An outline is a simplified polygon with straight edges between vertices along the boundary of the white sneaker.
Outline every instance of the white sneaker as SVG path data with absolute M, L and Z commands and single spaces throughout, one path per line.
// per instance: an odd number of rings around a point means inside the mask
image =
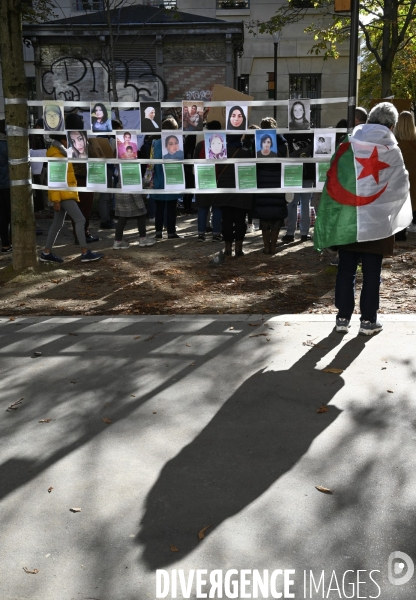
M 156 239 L 152 238 L 145 236 L 147 237 L 141 237 L 139 240 L 139 245 L 140 247 L 151 246 L 155 244 L 156 243 Z
M 117 250 L 120 249 L 124 249 L 129 248 L 129 243 L 125 241 L 121 240 L 123 241 L 114 241 L 113 248 L 113 249 Z
M 411 223 L 407 228 L 407 231 L 411 233 L 416 233 L 416 224 Z

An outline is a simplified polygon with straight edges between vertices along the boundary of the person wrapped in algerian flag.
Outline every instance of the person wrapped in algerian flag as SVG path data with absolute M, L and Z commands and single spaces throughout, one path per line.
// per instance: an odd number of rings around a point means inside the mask
M 412 220 L 408 174 L 405 168 L 401 152 L 393 133 L 398 117 L 397 109 L 388 101 L 377 105 L 371 110 L 366 124 L 358 125 L 347 139 L 339 145 L 331 161 L 320 203 L 314 231 L 314 247 L 319 251 L 325 248 L 337 246 L 339 255 L 335 294 L 335 304 L 338 309 L 336 321 L 336 331 L 347 333 L 355 303 L 355 280 L 358 261 L 362 259 L 363 285 L 360 299 L 361 319 L 360 334 L 371 335 L 381 330 L 382 326 L 377 319 L 381 268 L 383 256 L 392 256 L 393 250 L 394 234 L 406 228 Z
M 412 219 L 409 191 L 408 176 L 399 147 L 392 131 L 380 124 L 368 124 L 356 126 L 351 136 L 339 145 L 332 159 L 322 194 L 314 231 L 314 247 L 319 251 L 324 248 L 359 242 L 383 239 L 393 235 L 408 226 Z

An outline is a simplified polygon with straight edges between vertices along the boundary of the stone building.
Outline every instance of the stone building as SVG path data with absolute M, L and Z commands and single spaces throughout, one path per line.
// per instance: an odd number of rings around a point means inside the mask
M 110 11 L 112 27 L 110 32 L 104 12 L 93 12 L 41 24 L 24 26 L 24 35 L 33 45 L 35 61 L 35 83 L 37 99 L 52 98 L 66 100 L 112 100 L 111 53 L 111 34 L 113 37 L 113 45 L 117 92 L 119 101 L 124 102 L 152 99 L 161 101 L 199 98 L 209 100 L 213 85 L 218 84 L 236 87 L 238 54 L 243 50 L 244 28 L 242 22 L 234 23 L 213 18 L 141 5 L 134 5 Z

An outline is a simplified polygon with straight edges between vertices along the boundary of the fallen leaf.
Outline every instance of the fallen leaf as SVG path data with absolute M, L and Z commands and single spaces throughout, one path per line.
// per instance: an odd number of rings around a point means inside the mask
M 25 567 L 23 567 L 23 569 L 26 573 L 31 574 L 36 574 L 40 571 L 37 569 L 30 570 Z
M 68 335 L 77 336 L 78 336 L 78 334 L 73 332 L 69 332 Z
M 260 326 L 260 323 L 248 323 L 249 326 L 256 327 Z M 265 325 L 266 327 L 266 324 Z
M 17 410 L 19 405 L 23 402 L 21 401 L 25 398 L 22 397 L 21 399 L 15 402 L 6 409 L 6 411 L 9 410 Z
M 40 423 L 49 423 L 51 420 L 51 418 L 47 418 L 49 419 L 44 419 L 37 421 Z
M 105 417 L 102 419 L 104 423 L 109 424 L 113 423 L 112 422 L 112 420 L 106 417 Z
M 232 326 L 228 329 L 230 330 L 234 330 L 234 327 Z
M 393 390 L 387 390 L 388 393 L 394 393 Z
M 173 545 L 171 543 L 170 548 L 172 552 L 179 552 L 179 549 Z
M 10 316 L 9 321 L 14 321 L 17 319 L 15 317 L 11 317 Z
M 343 369 L 335 368 L 328 368 L 321 370 L 324 372 L 336 374 L 340 374 L 343 373 Z
M 187 347 L 191 347 L 191 345 L 190 344 L 186 344 Z
M 33 353 L 35 357 L 38 357 L 42 355 L 43 354 L 39 351 L 36 351 Z
M 198 539 L 200 540 L 204 539 L 206 530 L 212 526 L 208 525 L 199 531 L 198 535 Z
M 134 339 L 139 339 L 142 337 L 140 336 L 135 336 Z
M 50 281 L 57 284 L 58 283 L 63 280 L 61 279 L 51 279 Z
M 195 366 L 195 363 L 192 363 L 188 366 Z
M 53 487 L 49 487 L 48 489 L 48 493 L 52 493 L 51 492 L 54 488 Z
M 156 336 L 153 335 L 149 336 L 149 337 L 145 339 L 145 341 L 149 341 L 153 339 L 153 338 Z
M 382 367 L 381 370 L 386 370 L 386 367 Z
M 251 338 L 262 336 L 266 336 L 270 334 L 264 333 L 260 333 L 258 334 L 253 334 L 248 336 Z
M 317 413 L 321 413 L 328 412 L 329 410 L 328 406 L 322 404 L 316 411 Z
M 129 396 L 133 397 L 137 397 L 135 395 L 132 394 Z
M 74 513 L 76 513 L 81 512 L 81 508 L 70 508 L 69 510 Z
M 321 492 L 327 494 L 333 494 L 333 491 L 328 488 L 324 487 L 319 485 L 320 486 L 315 486 L 316 489 Z

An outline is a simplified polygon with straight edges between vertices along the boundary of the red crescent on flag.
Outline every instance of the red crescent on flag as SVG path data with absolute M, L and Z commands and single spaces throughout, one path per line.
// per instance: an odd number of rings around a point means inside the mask
M 335 156 L 331 166 L 327 174 L 327 191 L 331 198 L 340 204 L 352 206 L 364 206 L 373 202 L 383 194 L 389 184 L 387 184 L 378 192 L 370 196 L 358 196 L 352 193 L 343 187 L 338 180 L 337 169 L 339 160 L 348 150 L 351 144 L 347 142 L 341 144 Z

